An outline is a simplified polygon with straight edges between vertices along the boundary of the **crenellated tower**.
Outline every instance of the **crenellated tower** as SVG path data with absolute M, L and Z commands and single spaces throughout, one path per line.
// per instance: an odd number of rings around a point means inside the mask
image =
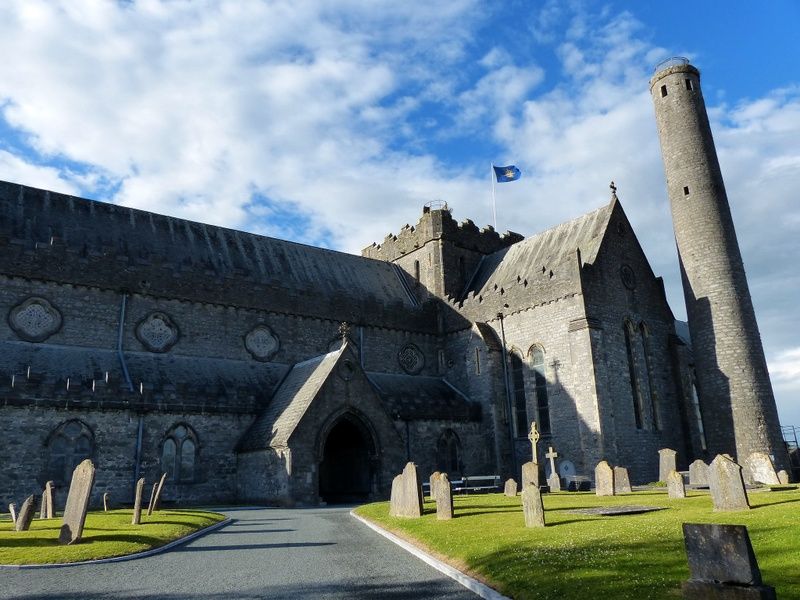
M 697 390 L 700 397 L 709 456 L 719 453 L 735 454 L 741 464 L 753 451 L 765 452 L 773 457 L 777 468 L 788 468 L 788 458 L 781 434 L 776 406 L 740 251 L 701 89 L 699 71 L 685 59 L 671 59 L 660 64 L 650 82 L 680 263 L 695 364 Z

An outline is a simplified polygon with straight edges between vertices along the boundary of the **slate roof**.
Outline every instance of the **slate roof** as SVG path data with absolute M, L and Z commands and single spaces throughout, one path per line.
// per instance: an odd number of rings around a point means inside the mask
M 268 406 L 249 428 L 239 443 L 238 451 L 249 451 L 267 448 L 284 448 L 288 446 L 288 440 L 332 371 L 346 346 L 335 351 L 295 364 L 278 388 Z
M 479 266 L 466 292 L 474 291 L 477 296 L 497 284 L 501 286 L 516 281 L 519 276 L 533 278 L 534 270 L 559 263 L 579 249 L 583 263 L 590 264 L 594 262 L 610 218 L 616 202 L 612 201 L 608 205 L 530 237 L 509 247 L 484 257 Z
M 441 420 L 466 421 L 478 417 L 480 406 L 469 401 L 467 397 L 446 382 L 443 378 L 415 375 L 376 373 L 371 372 L 366 374 L 372 384 L 376 387 L 388 413 L 394 418 L 397 414 L 402 420 Z

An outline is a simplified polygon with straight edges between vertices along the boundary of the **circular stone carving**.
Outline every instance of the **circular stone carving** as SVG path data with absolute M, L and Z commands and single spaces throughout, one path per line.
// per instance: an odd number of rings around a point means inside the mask
M 31 297 L 14 307 L 9 314 L 9 324 L 19 337 L 27 341 L 34 342 L 44 341 L 60 329 L 62 322 L 61 313 L 45 299 L 37 297 Z
M 351 360 L 347 359 L 341 362 L 338 368 L 338 373 L 341 378 L 346 381 L 351 380 L 355 372 L 355 367 Z
M 265 325 L 259 325 L 249 332 L 245 337 L 245 346 L 248 351 L 256 360 L 263 361 L 269 361 L 278 351 L 280 347 L 280 342 L 278 338 L 270 328 Z
M 172 321 L 169 316 L 161 312 L 154 312 L 149 315 L 138 324 L 136 331 L 137 337 L 144 346 L 151 352 L 165 352 L 171 348 L 179 339 L 179 332 L 177 327 Z
M 423 369 L 425 362 L 424 356 L 418 347 L 412 344 L 407 344 L 398 352 L 398 361 L 401 367 L 406 373 L 414 375 L 419 373 Z
M 626 288 L 633 290 L 636 286 L 636 280 L 634 272 L 632 268 L 628 265 L 622 265 L 620 269 L 620 275 L 623 283 Z

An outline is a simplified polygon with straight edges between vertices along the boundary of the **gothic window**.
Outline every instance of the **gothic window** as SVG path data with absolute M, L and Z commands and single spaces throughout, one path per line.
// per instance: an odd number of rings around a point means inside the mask
M 529 355 L 531 362 L 531 367 L 534 378 L 534 386 L 536 401 L 536 407 L 538 418 L 538 429 L 543 434 L 549 434 L 551 430 L 550 425 L 549 402 L 545 369 L 544 350 L 539 346 L 534 344 L 529 351 Z
M 66 486 L 70 484 L 74 468 L 86 458 L 92 458 L 94 447 L 94 435 L 87 425 L 78 420 L 69 420 L 58 426 L 50 435 L 47 442 L 47 477 L 54 481 L 56 485 Z
M 450 475 L 459 474 L 461 470 L 460 463 L 460 443 L 457 434 L 451 429 L 446 429 L 440 436 L 437 443 L 437 469 L 441 472 L 445 472 Z
M 198 451 L 197 435 L 187 424 L 177 424 L 167 434 L 162 444 L 161 459 L 162 470 L 167 473 L 167 480 L 178 482 L 191 482 L 196 480 L 196 466 Z
M 652 414 L 652 419 L 653 427 L 656 431 L 661 429 L 658 410 L 658 399 L 654 384 L 649 330 L 643 321 L 639 326 L 644 362 L 646 373 L 646 391 L 649 395 Z
M 641 390 L 636 364 L 634 350 L 634 327 L 630 322 L 626 321 L 624 325 L 624 329 L 626 349 L 633 405 L 636 428 L 641 430 L 643 426 L 642 419 L 642 406 L 643 402 Z
M 524 376 L 524 366 L 522 358 L 516 352 L 512 351 L 509 355 L 511 387 L 514 410 L 514 421 L 516 434 L 519 438 L 526 436 L 528 429 L 527 402 L 526 400 Z

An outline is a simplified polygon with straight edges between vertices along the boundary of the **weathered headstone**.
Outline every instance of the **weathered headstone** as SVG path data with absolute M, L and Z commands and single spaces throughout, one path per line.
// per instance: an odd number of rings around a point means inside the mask
M 148 516 L 152 515 L 157 487 L 158 487 L 158 482 L 155 482 L 152 487 L 149 501 L 148 505 L 147 514 Z
M 406 464 L 402 473 L 394 478 L 392 485 L 392 493 L 390 503 L 390 515 L 404 517 L 420 517 L 423 512 L 422 492 L 416 467 L 414 463 L 410 462 Z
M 742 475 L 742 467 L 724 455 L 717 455 L 709 467 L 709 486 L 713 504 L 715 511 L 727 511 L 746 510 L 750 509 Z
M 548 478 L 548 483 L 549 491 L 552 493 L 561 492 L 561 482 L 560 477 L 557 472 L 553 472 Z
M 743 465 L 745 478 L 748 483 L 758 483 L 768 485 L 780 485 L 780 482 L 771 459 L 767 454 L 760 452 L 752 452 L 745 460 Z
M 612 469 L 606 461 L 600 461 L 595 468 L 595 480 L 596 496 L 614 496 L 615 494 L 614 477 Z
M 133 514 L 131 524 L 136 525 L 140 524 L 141 518 L 142 495 L 145 482 L 145 478 L 141 478 L 136 482 L 135 495 L 135 499 L 134 503 Z
M 708 486 L 708 466 L 702 459 L 697 459 L 690 464 L 689 469 L 689 481 L 690 485 L 703 486 Z
M 526 527 L 545 527 L 544 510 L 541 495 L 538 487 L 530 485 L 523 487 L 522 496 L 522 501 L 525 524 Z
M 108 507 L 109 494 L 110 493 L 106 492 L 103 494 L 103 498 L 104 512 L 108 512 L 109 508 Z
M 670 472 L 677 470 L 676 461 L 676 451 L 668 448 L 659 450 L 659 481 L 666 482 L 666 479 Z
M 167 476 L 167 472 L 164 472 L 161 477 L 158 483 L 153 501 L 152 508 L 153 512 L 154 511 L 158 510 L 159 501 L 160 502 L 164 484 Z M 151 514 L 149 509 L 147 514 Z M 421 487 L 420 490 L 421 493 Z
M 673 470 L 668 476 L 666 480 L 669 498 L 674 499 L 682 499 L 686 497 L 685 488 L 683 477 L 679 472 Z
M 15 522 L 15 531 L 19 532 L 22 531 L 28 531 L 34 516 L 36 509 L 36 495 L 30 495 L 23 503 Z
M 539 464 L 535 462 L 530 461 L 523 464 L 521 469 L 522 473 L 521 485 L 522 485 L 523 490 L 526 485 L 532 485 L 538 488 L 539 486 Z
M 71 544 L 80 541 L 86 517 L 95 476 L 95 467 L 90 459 L 85 459 L 74 470 L 69 490 L 59 537 L 59 544 Z
M 47 481 L 44 488 L 42 496 L 40 518 L 43 519 L 50 519 L 54 517 L 53 495 L 54 481 Z
M 435 486 L 436 494 L 435 499 L 436 503 L 437 517 L 438 520 L 448 520 L 453 518 L 453 499 L 451 486 L 446 473 L 440 473 Z
M 685 545 L 690 573 L 690 579 L 683 584 L 684 599 L 706 598 L 723 600 L 727 598 L 733 599 L 774 600 L 776 597 L 774 588 L 763 584 L 762 578 L 746 527 L 741 525 L 699 524 L 683 523 L 683 529 Z
M 632 493 L 632 491 L 628 471 L 626 467 L 615 466 L 613 469 L 614 482 L 615 494 Z
M 516 497 L 518 489 L 518 484 L 512 477 L 505 482 L 504 491 L 504 495 L 508 497 Z
M 9 506 L 9 511 L 11 518 L 12 524 L 16 525 L 17 517 L 17 512 L 16 508 L 17 508 L 15 503 L 10 503 Z
M 429 478 L 429 492 L 431 500 L 435 500 L 436 496 L 435 486 L 438 482 L 439 476 L 442 474 L 438 471 L 434 471 Z
M 784 470 L 780 470 L 777 474 L 780 484 L 781 485 L 788 485 L 790 482 L 790 480 L 788 472 Z

